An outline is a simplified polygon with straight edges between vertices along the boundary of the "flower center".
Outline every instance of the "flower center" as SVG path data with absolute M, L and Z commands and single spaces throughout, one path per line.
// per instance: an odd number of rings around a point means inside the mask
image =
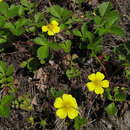
M 98 87 L 99 87 L 103 86 L 101 85 L 101 81 L 100 80 L 96 80 L 92 82 L 94 83 L 94 85 Z
M 53 31 L 54 25 L 52 24 L 48 24 L 48 29 L 51 31 Z
M 64 102 L 63 108 L 64 107 L 66 109 L 70 109 L 71 108 L 71 104 L 68 102 Z

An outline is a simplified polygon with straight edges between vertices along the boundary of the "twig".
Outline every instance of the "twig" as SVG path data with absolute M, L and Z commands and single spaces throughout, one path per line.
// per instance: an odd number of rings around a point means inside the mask
M 97 94 L 93 101 L 91 105 L 89 111 L 88 109 L 87 117 L 87 121 L 89 119 L 90 113 L 92 109 L 92 107 L 95 101 L 98 96 Z

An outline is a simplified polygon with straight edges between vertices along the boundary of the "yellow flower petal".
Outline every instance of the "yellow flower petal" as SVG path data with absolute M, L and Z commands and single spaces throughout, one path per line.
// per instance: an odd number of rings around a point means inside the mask
M 89 90 L 90 91 L 94 91 L 95 87 L 96 87 L 93 82 L 88 82 L 86 85 Z
M 96 80 L 103 80 L 105 77 L 103 73 L 99 72 L 97 72 L 96 75 Z
M 67 114 L 67 113 L 66 109 L 62 108 L 63 109 L 59 109 L 56 111 L 56 115 L 60 118 L 62 119 L 66 118 Z
M 53 33 L 57 33 L 60 32 L 60 27 L 54 27 L 53 31 L 55 32 Z
M 107 80 L 103 80 L 102 83 L 102 87 L 107 88 L 109 87 L 109 81 Z
M 76 109 L 70 108 L 68 111 L 68 116 L 70 119 L 74 119 L 77 115 L 78 117 L 78 113 L 79 113 Z
M 54 34 L 54 32 L 50 31 L 48 31 L 48 35 L 51 36 L 55 35 Z
M 69 94 L 63 94 L 62 99 L 63 97 L 63 101 L 67 102 L 71 100 L 70 99 L 73 97 Z
M 104 93 L 104 89 L 100 87 L 98 87 L 95 89 L 95 93 L 98 94 L 103 94 Z
M 75 98 L 72 97 L 72 99 L 70 99 L 71 105 L 73 108 L 78 108 L 78 106 Z
M 46 26 L 42 26 L 42 32 L 47 32 L 48 31 L 48 27 Z
M 93 81 L 97 78 L 96 77 L 95 73 L 93 73 L 89 75 L 88 78 L 89 80 Z
M 55 20 L 52 20 L 51 23 L 52 24 L 56 26 L 58 26 L 59 23 Z
M 54 103 L 54 107 L 56 108 L 60 108 L 63 107 L 63 100 L 59 97 L 57 98 L 56 99 Z

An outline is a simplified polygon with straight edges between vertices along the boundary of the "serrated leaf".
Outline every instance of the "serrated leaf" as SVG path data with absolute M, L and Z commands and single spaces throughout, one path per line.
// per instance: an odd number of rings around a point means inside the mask
M 6 66 L 7 67 L 5 62 L 1 61 L 0 62 L 0 73 L 5 74 L 6 70 Z
M 109 12 L 109 14 L 107 15 L 105 19 L 106 23 L 106 27 L 110 27 L 114 24 L 119 20 L 119 16 L 117 12 L 118 11 L 112 10 L 114 11 Z
M 21 4 L 29 9 L 33 7 L 34 5 L 34 3 L 32 3 L 28 0 L 20 0 L 20 2 Z
M 19 7 L 15 5 L 11 5 L 10 8 L 9 7 L 6 15 L 8 17 L 12 17 L 10 18 L 17 16 L 19 11 Z
M 21 18 L 19 19 L 15 22 L 15 26 L 16 28 L 20 28 L 28 24 L 29 22 L 29 20 L 25 18 Z
M 77 36 L 82 37 L 82 36 L 81 32 L 77 29 L 74 29 L 73 32 L 74 35 Z
M 51 42 L 47 45 L 51 48 L 49 49 L 52 49 L 56 51 L 60 49 L 61 49 L 60 45 L 54 42 Z
M 64 91 L 62 90 L 57 90 L 53 88 L 50 88 L 50 92 L 51 94 L 54 98 L 61 97 L 64 93 Z
M 6 73 L 6 75 L 10 76 L 11 75 L 12 75 L 14 71 L 14 67 L 15 66 L 12 65 L 8 66 Z
M 59 46 L 67 53 L 70 52 L 71 48 L 71 44 L 72 44 L 70 40 L 66 40 L 65 42 L 60 44 Z
M 112 89 L 109 88 L 105 89 L 105 94 L 106 98 L 110 100 L 111 101 L 113 101 L 113 97 L 110 92 L 112 91 L 110 90 Z
M 40 22 L 43 18 L 43 14 L 39 12 L 37 13 L 36 13 L 34 17 L 35 23 L 36 23 Z
M 45 38 L 37 37 L 34 39 L 33 40 L 34 42 L 39 45 L 48 45 L 49 43 Z
M 62 18 L 61 17 L 62 8 L 60 6 L 56 5 L 53 6 L 47 9 L 48 12 L 52 14 L 50 15 L 52 15 L 58 18 Z
M 85 124 L 86 124 L 86 119 L 82 117 L 78 116 L 74 119 L 74 127 L 76 130 L 80 130 L 81 127 Z
M 124 30 L 120 27 L 116 26 L 112 26 L 109 32 L 119 36 L 124 36 Z
M 120 87 L 115 87 L 114 90 L 114 100 L 117 101 L 121 102 L 126 100 L 126 94 L 122 92 L 119 88 Z
M 101 4 L 98 6 L 98 7 L 100 15 L 101 16 L 103 17 L 112 7 L 112 4 L 109 2 L 105 2 Z
M 62 20 L 66 20 L 71 16 L 72 12 L 59 6 L 60 5 L 54 5 L 47 9 L 47 10 L 50 14 Z
M 102 44 L 102 38 L 100 39 L 98 39 L 94 42 L 87 45 L 87 48 L 90 49 L 96 53 L 101 51 L 102 47 L 101 42 Z
M 20 16 L 24 15 L 24 11 L 27 10 L 21 5 L 19 5 L 18 15 Z
M 105 111 L 106 111 L 108 115 L 117 115 L 118 109 L 116 107 L 115 103 L 113 103 L 109 104 L 106 108 L 105 106 Z
M 6 16 L 9 6 L 8 5 L 6 2 L 0 2 L 0 13 Z
M 43 46 L 39 48 L 38 47 L 37 54 L 37 55 L 39 59 L 43 59 L 47 58 L 49 54 L 49 50 L 48 46 Z
M 70 69 L 67 69 L 66 74 L 68 78 L 74 78 L 80 76 L 81 73 L 79 69 L 75 67 L 71 67 Z

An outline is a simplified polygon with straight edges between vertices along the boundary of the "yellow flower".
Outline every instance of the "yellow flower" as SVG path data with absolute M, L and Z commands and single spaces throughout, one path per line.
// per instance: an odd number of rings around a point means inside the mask
M 59 24 L 57 21 L 53 20 L 52 22 L 51 20 L 51 23 L 45 26 L 42 26 L 42 32 L 48 32 L 48 35 L 52 36 L 56 33 L 59 33 L 60 31 L 60 27 L 58 27 L 58 23 Z
M 78 116 L 79 111 L 78 110 L 78 106 L 75 98 L 73 97 L 71 96 L 73 95 L 67 94 L 63 94 L 62 98 L 60 97 L 56 98 L 55 102 L 54 103 L 54 107 L 57 108 L 56 114 L 59 118 L 63 119 L 67 117 L 67 115 L 70 119 L 74 119 L 77 115 Z
M 103 74 L 100 72 L 95 73 L 97 74 L 93 73 L 88 76 L 89 81 L 90 79 L 91 81 L 92 82 L 88 82 L 86 85 L 89 90 L 89 91 L 93 91 L 97 94 L 103 94 L 104 93 L 104 89 L 102 88 L 108 88 L 109 86 L 109 81 L 107 80 L 102 80 L 105 78 L 104 74 Z

